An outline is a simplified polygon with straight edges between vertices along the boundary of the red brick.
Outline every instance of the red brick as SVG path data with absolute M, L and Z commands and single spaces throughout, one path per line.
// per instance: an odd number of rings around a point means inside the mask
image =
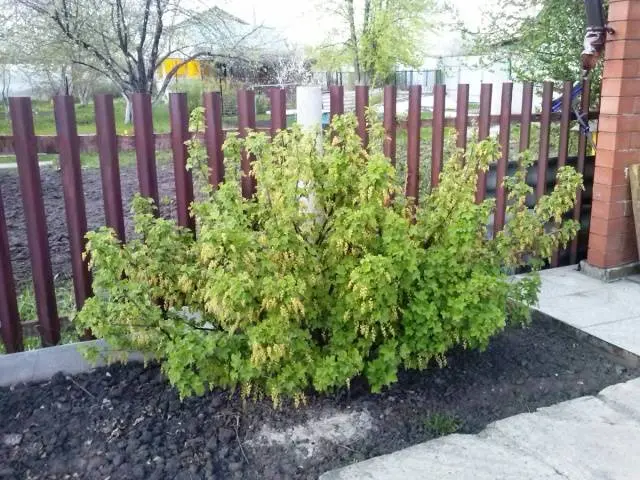
M 627 132 L 640 132 L 640 115 L 635 115 L 631 114 L 625 115 L 618 115 L 604 114 L 599 116 L 598 125 L 598 132 L 607 132 L 611 133 L 616 132 L 622 133 Z
M 621 251 L 613 251 L 607 252 L 595 249 L 589 246 L 587 263 L 600 268 L 609 268 L 622 265 L 636 261 L 638 259 L 637 250 Z
M 632 216 L 632 206 L 631 201 L 608 202 L 593 200 L 591 208 L 591 214 L 592 218 L 614 219 L 614 218 L 627 217 Z
M 600 142 L 600 137 L 598 141 L 596 157 L 596 166 L 617 169 L 623 169 L 632 164 L 640 162 L 640 149 L 636 150 L 631 149 L 624 151 L 603 148 Z
M 598 183 L 594 183 L 592 197 L 593 201 L 600 201 L 608 203 L 612 203 L 631 200 L 630 188 L 628 184 L 614 186 Z
M 636 0 L 624 0 L 620 1 L 610 2 L 608 13 L 608 21 L 610 22 L 622 20 L 640 20 L 640 3 Z
M 640 20 L 636 21 L 627 21 L 617 20 L 615 21 L 610 21 L 609 26 L 613 29 L 615 33 L 609 38 L 614 38 L 618 40 L 633 39 L 640 39 Z
M 611 35 L 606 43 L 605 50 L 605 59 L 609 60 L 624 59 L 640 59 L 640 40 L 621 40 Z
M 623 60 L 617 59 L 607 59 L 604 64 L 603 78 L 634 78 L 640 76 L 640 59 Z
M 640 97 L 603 96 L 601 100 L 600 111 L 601 114 L 640 114 Z
M 603 236 L 619 234 L 626 235 L 634 231 L 635 227 L 632 217 L 622 217 L 614 219 L 591 218 L 590 225 L 590 232 L 596 235 Z
M 640 95 L 640 77 L 638 78 L 605 78 L 602 83 L 602 88 L 603 96 L 635 97 Z
M 594 174 L 594 183 L 597 183 L 611 185 L 625 185 L 629 182 L 626 168 L 612 168 L 600 166 L 596 166 Z

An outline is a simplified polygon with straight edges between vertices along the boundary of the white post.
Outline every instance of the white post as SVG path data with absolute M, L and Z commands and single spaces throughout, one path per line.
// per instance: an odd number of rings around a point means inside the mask
M 317 129 L 321 126 L 322 118 L 322 94 L 320 86 L 298 86 L 296 89 L 296 111 L 297 123 L 305 129 L 313 130 Z

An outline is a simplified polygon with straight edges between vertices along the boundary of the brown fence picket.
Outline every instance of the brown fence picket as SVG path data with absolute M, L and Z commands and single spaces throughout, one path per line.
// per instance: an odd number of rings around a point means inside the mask
M 548 165 L 548 160 L 550 136 L 550 121 L 551 107 L 553 99 L 553 82 L 544 82 L 542 98 L 542 106 L 540 126 L 540 131 L 539 150 L 537 176 L 536 193 L 536 200 L 544 195 L 546 191 L 546 180 Z
M 559 139 L 559 147 L 557 168 L 559 168 L 567 164 L 571 113 L 571 95 L 573 88 L 573 81 L 565 81 L 563 85 L 563 93 L 561 105 L 561 115 Z M 559 252 L 555 251 L 552 256 L 551 261 L 551 267 L 559 267 Z
M 27 228 L 27 237 L 29 248 L 32 271 L 34 291 L 42 341 L 45 346 L 54 345 L 60 342 L 60 321 L 58 316 L 48 242 L 48 235 L 40 177 L 36 142 L 30 98 L 22 97 L 10 98 L 10 110 L 20 185 Z
M 492 95 L 492 84 L 482 84 L 481 87 L 480 102 L 478 126 L 478 138 L 480 142 L 489 136 L 490 130 L 491 117 Z M 485 199 L 486 193 L 486 172 L 480 171 L 478 175 L 476 193 L 476 202 L 479 203 Z
M 368 134 L 366 114 L 366 109 L 368 108 L 369 100 L 369 87 L 364 85 L 359 85 L 355 87 L 355 101 L 356 115 L 358 123 L 358 127 L 357 128 L 358 134 L 362 140 L 363 147 L 367 149 L 368 143 Z
M 469 84 L 458 84 L 457 96 L 456 115 L 455 124 L 457 135 L 456 147 L 466 151 L 469 105 Z
M 178 225 L 188 228 L 195 232 L 195 218 L 189 213 L 189 208 L 194 199 L 193 184 L 193 180 L 191 171 L 187 169 L 188 152 L 187 145 L 184 143 L 190 139 L 189 128 L 189 124 L 188 101 L 186 93 L 170 93 L 169 98 L 169 104 L 171 131 L 172 148 L 174 169 L 174 176 L 176 191 L 176 205 Z
M 222 101 L 220 93 L 216 92 L 207 92 L 203 94 L 203 102 L 205 110 L 205 130 L 204 135 L 208 158 L 209 174 L 209 182 L 215 189 L 224 179 L 224 160 L 222 147 L 224 142 L 224 134 L 222 126 Z
M 56 128 L 60 153 L 60 164 L 67 225 L 69 237 L 72 272 L 76 307 L 79 311 L 83 306 L 86 299 L 92 295 L 91 276 L 88 266 L 88 259 L 83 255 L 86 243 L 87 224 L 84 193 L 82 181 L 80 153 L 74 104 L 74 98 L 70 96 L 55 96 L 54 101 L 54 109 Z
M 23 341 L 22 326 L 20 321 L 15 287 L 10 255 L 10 249 L 3 203 L 1 191 L 0 193 L 0 332 L 5 349 L 7 353 L 15 353 L 24 349 Z
M 421 97 L 421 85 L 414 85 L 409 87 L 409 104 L 408 117 L 407 140 L 407 169 L 406 190 L 405 195 L 414 199 L 417 205 L 419 194 L 419 174 L 420 140 Z
M 330 119 L 332 120 L 336 115 L 340 115 L 344 114 L 344 87 L 341 85 L 332 85 L 329 87 L 330 101 Z
M 120 241 L 125 242 L 125 232 L 120 177 L 117 136 L 116 132 L 113 101 L 113 96 L 109 94 L 101 94 L 94 97 L 96 132 L 96 141 L 99 158 L 106 225 L 114 230 Z
M 507 173 L 507 168 L 509 160 L 510 140 L 510 122 L 512 103 L 513 83 L 503 83 L 502 88 L 501 108 L 500 137 L 501 155 L 497 162 L 496 181 L 496 201 L 494 223 L 494 234 L 504 229 L 506 206 L 506 192 L 504 184 L 504 179 Z
M 385 138 L 383 146 L 385 156 L 389 158 L 394 167 L 396 163 L 396 144 L 397 130 L 396 107 L 397 90 L 395 86 L 384 86 L 384 97 L 383 124 L 385 132 Z
M 522 107 L 520 121 L 520 134 L 519 151 L 523 152 L 529 149 L 530 145 L 530 137 L 532 116 L 533 82 L 527 82 L 523 84 Z
M 247 136 L 248 130 L 254 130 L 256 125 L 255 112 L 255 92 L 252 90 L 241 89 L 237 91 L 238 119 L 239 136 L 243 138 Z M 243 171 L 242 184 L 242 193 L 245 198 L 250 198 L 255 194 L 256 188 L 256 183 L 255 178 L 251 173 L 251 164 L 253 160 L 251 156 L 243 149 L 241 161 L 241 166 Z
M 136 158 L 139 186 L 142 196 L 153 199 L 156 207 L 154 213 L 159 216 L 159 197 L 157 180 L 156 157 L 151 98 L 148 93 L 134 93 L 132 101 L 135 138 Z
M 578 149 L 578 153 L 576 169 L 579 173 L 584 174 L 585 166 L 585 161 L 588 144 L 587 143 L 587 135 L 581 131 L 579 138 Z M 591 86 L 589 80 L 585 79 L 582 83 L 581 114 L 588 116 L 590 104 L 590 100 Z M 573 213 L 573 219 L 580 222 L 581 218 L 583 190 L 579 188 L 576 195 L 576 200 Z M 578 248 L 578 235 L 573 240 L 570 247 L 570 264 L 574 264 L 577 262 Z
M 271 88 L 269 91 L 271 114 L 271 128 L 270 130 L 272 138 L 275 137 L 278 130 L 282 130 L 287 128 L 286 101 L 286 90 L 283 88 Z
M 439 176 L 442 169 L 444 149 L 444 136 L 445 114 L 446 85 L 442 84 L 437 84 L 434 89 L 434 102 L 433 115 L 432 138 L 431 182 L 431 188 L 437 187 L 439 180 Z

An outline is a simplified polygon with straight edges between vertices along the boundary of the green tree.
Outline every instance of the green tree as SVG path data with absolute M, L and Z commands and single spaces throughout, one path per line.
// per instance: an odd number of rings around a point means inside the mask
M 364 0 L 362 4 L 349 0 L 334 0 L 322 6 L 337 23 L 328 40 L 313 52 L 317 67 L 329 70 L 340 69 L 349 64 L 353 66 L 357 83 L 373 83 L 387 79 L 398 65 L 403 65 L 417 68 L 423 63 L 425 46 L 424 35 L 430 28 L 429 18 L 436 10 L 435 0 Z
M 580 58 L 586 26 L 586 14 L 583 0 L 492 0 L 485 13 L 486 23 L 478 30 L 473 32 L 462 28 L 470 47 L 471 53 L 485 56 L 491 62 L 509 62 L 513 77 L 518 80 L 529 81 L 558 80 L 578 80 L 581 75 L 581 65 Z M 594 75 L 599 80 L 601 69 L 597 69 Z

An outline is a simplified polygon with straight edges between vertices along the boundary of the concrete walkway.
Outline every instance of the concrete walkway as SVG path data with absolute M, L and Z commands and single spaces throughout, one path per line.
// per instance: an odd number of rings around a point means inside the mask
M 587 276 L 577 270 L 577 266 L 569 266 L 541 271 L 542 285 L 537 310 L 542 313 L 602 341 L 603 345 L 610 344 L 615 354 L 624 354 L 625 351 L 636 357 L 640 357 L 640 274 L 609 283 L 605 283 Z M 640 464 L 637 478 L 640 478 Z
M 640 478 L 640 378 L 631 381 L 606 388 L 597 396 L 584 397 L 540 409 L 534 413 L 520 414 L 491 424 L 478 435 L 451 435 L 326 473 L 319 478 L 325 480 L 502 480 L 636 480 Z
M 450 435 L 387 455 L 375 458 L 324 474 L 320 480 L 419 480 L 493 480 L 502 479 L 525 480 L 561 479 L 580 480 L 640 480 L 640 378 L 626 383 L 611 386 L 594 397 L 584 397 L 495 422 L 478 435 Z M 636 365 L 640 362 L 640 275 L 608 283 L 591 278 L 578 271 L 577 265 L 541 271 L 542 285 L 536 314 L 551 317 L 620 358 Z

